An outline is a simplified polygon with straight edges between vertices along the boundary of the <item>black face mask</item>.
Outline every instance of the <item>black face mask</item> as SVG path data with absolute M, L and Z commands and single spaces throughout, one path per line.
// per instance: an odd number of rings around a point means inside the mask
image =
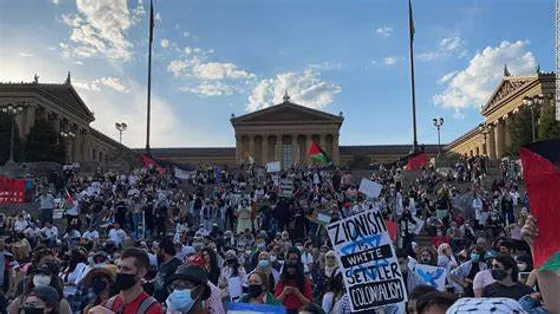
M 114 288 L 116 291 L 120 291 L 127 290 L 131 288 L 136 284 L 138 280 L 135 274 L 126 274 L 118 273 L 115 281 Z
M 261 295 L 263 291 L 262 285 L 260 285 L 252 284 L 248 286 L 248 293 L 250 297 L 255 298 Z
M 45 309 L 41 308 L 37 308 L 25 307 L 22 309 L 24 310 L 24 314 L 43 314 Z
M 491 273 L 492 276 L 495 280 L 500 281 L 506 278 L 507 274 L 505 270 L 497 269 L 493 269 L 492 268 Z
M 99 294 L 106 289 L 108 283 L 101 279 L 94 279 L 92 283 L 92 288 L 94 293 L 97 295 Z

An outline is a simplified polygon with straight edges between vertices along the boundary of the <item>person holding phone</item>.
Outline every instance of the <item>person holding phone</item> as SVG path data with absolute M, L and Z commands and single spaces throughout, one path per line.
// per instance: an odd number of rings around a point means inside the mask
M 288 250 L 286 261 L 284 266 L 278 283 L 275 290 L 275 295 L 277 298 L 287 310 L 287 314 L 296 314 L 298 309 L 303 306 L 312 303 L 312 287 L 310 281 L 304 276 L 304 267 L 301 261 L 300 251 L 297 248 L 293 247 Z

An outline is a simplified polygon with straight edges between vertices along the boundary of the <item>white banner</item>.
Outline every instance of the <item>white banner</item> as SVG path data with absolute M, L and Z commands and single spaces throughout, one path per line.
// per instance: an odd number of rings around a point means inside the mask
M 343 273 L 346 290 L 350 299 L 352 313 L 359 312 L 391 304 L 395 304 L 407 301 L 406 288 L 395 251 L 388 230 L 381 212 L 374 210 L 369 210 L 339 221 L 332 223 L 327 227 L 330 240 L 337 254 Z
M 381 192 L 383 186 L 373 181 L 363 178 L 360 184 L 359 188 L 359 192 L 360 192 L 372 198 L 377 198 Z
M 177 167 L 174 167 L 174 174 L 176 178 L 181 179 L 186 179 L 184 180 L 190 179 L 190 178 L 193 174 L 194 173 L 190 172 L 184 170 Z
M 268 162 L 266 165 L 266 169 L 268 173 L 276 172 L 280 172 L 281 170 L 281 165 L 279 161 L 274 161 L 272 162 Z
M 447 272 L 446 268 L 428 265 L 420 264 L 416 264 L 414 270 L 418 277 L 422 280 L 423 284 L 430 286 L 439 290 L 440 291 L 446 291 L 446 284 Z

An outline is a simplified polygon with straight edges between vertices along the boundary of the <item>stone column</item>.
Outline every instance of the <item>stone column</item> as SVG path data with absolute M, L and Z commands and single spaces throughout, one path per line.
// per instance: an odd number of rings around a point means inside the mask
M 255 135 L 249 135 L 249 153 L 251 157 L 256 158 L 255 149 Z
M 340 134 L 336 133 L 332 135 L 333 139 L 332 148 L 333 148 L 332 157 L 334 163 L 337 164 L 339 161 L 339 135 Z
M 512 118 L 508 115 L 505 115 L 504 118 L 504 128 L 505 142 L 505 146 L 506 150 L 510 149 L 512 145 L 512 139 L 510 131 L 511 119 Z
M 281 148 L 282 142 L 282 134 L 277 133 L 275 136 L 276 136 L 276 139 L 274 151 L 275 160 L 281 162 L 281 164 L 283 163 L 282 156 Z
M 242 157 L 243 151 L 242 153 L 243 148 L 242 143 L 242 135 L 238 134 L 235 137 L 236 141 L 235 164 L 239 164 Z
M 326 150 L 326 134 L 322 133 L 320 135 L 319 133 L 319 138 L 320 144 L 319 144 L 321 149 Z
M 487 141 L 486 142 L 487 156 L 492 159 L 496 159 L 495 148 L 495 140 L 494 131 L 494 127 L 492 124 L 492 127 L 489 131 L 486 138 Z
M 311 141 L 311 134 L 306 134 L 304 140 L 304 147 L 303 158 L 302 162 L 306 164 L 308 163 L 307 156 L 307 155 Z
M 269 153 L 269 147 L 268 142 L 269 134 L 266 134 L 266 133 L 262 135 L 262 148 L 261 150 L 262 154 L 262 158 L 261 162 L 263 165 L 270 161 L 269 158 L 270 154 Z
M 292 148 L 291 155 L 291 166 L 294 165 L 295 165 L 299 158 L 299 150 L 297 140 L 297 133 L 291 135 L 291 150 Z
M 76 125 L 75 132 L 76 136 L 74 140 L 73 147 L 73 155 L 74 153 L 73 160 L 75 162 L 80 162 L 80 148 L 82 139 L 81 136 L 81 129 L 77 126 Z
M 504 138 L 503 129 L 503 121 L 499 120 L 498 120 L 493 124 L 495 124 L 494 133 L 496 158 L 499 159 L 503 156 Z
M 26 115 L 25 130 L 25 134 L 22 135 L 26 136 L 29 133 L 32 127 L 34 126 L 35 122 L 37 109 L 36 105 L 30 105 L 26 107 Z

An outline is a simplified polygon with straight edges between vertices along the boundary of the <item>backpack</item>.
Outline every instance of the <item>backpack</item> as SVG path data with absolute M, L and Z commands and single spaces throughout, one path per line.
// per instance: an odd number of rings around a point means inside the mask
M 139 304 L 138 308 L 133 312 L 140 314 L 145 313 L 155 304 L 159 302 L 153 297 L 149 296 L 148 296 Z M 105 303 L 105 307 L 113 311 L 116 310 L 113 308 L 117 299 L 118 295 L 111 298 Z

